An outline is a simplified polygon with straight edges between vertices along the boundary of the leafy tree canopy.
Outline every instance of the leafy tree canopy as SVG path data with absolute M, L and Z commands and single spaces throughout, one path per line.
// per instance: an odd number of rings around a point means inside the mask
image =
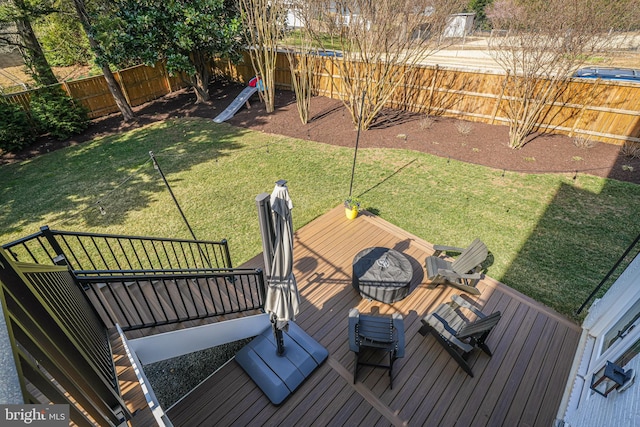
M 58 12 L 58 0 L 21 0 L 17 1 L 13 0 L 0 0 L 0 21 L 13 21 L 19 18 L 27 18 L 31 19 L 57 12 Z
M 486 12 L 487 7 L 494 1 L 492 0 L 470 0 L 466 8 L 468 12 L 475 12 L 475 23 L 476 27 L 480 28 L 485 30 L 490 28 L 490 24 L 487 19 Z
M 93 54 L 90 49 L 89 42 L 80 22 L 71 12 L 66 12 L 47 15 L 38 19 L 33 23 L 36 34 L 49 63 L 53 66 L 70 66 L 80 64 L 85 65 L 90 63 L 93 59 Z
M 167 60 L 167 68 L 170 73 L 178 73 L 183 72 L 189 76 L 189 82 L 194 86 L 199 101 L 208 101 L 209 60 L 217 55 L 237 59 L 240 52 L 240 23 L 236 8 L 229 2 L 222 0 L 115 0 L 112 12 L 101 21 L 100 37 L 109 60 L 115 64 L 121 64 L 133 60 L 152 65 L 159 60 Z

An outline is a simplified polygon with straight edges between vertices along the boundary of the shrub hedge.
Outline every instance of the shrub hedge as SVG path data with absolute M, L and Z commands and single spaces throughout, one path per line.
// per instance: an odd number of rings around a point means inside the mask
M 6 102 L 4 99 L 0 98 L 0 151 L 13 152 L 21 150 L 33 142 L 36 138 L 36 134 L 31 121 L 28 115 L 20 105 Z
M 63 140 L 86 129 L 89 123 L 88 110 L 81 105 L 76 103 L 60 88 L 45 88 L 34 93 L 30 101 L 31 114 L 40 133 L 47 133 L 59 140 Z
M 64 92 L 61 88 L 51 87 L 32 92 L 30 100 L 30 111 L 26 111 L 18 104 L 10 103 L 0 97 L 0 152 L 16 152 L 33 143 L 38 135 L 48 134 L 59 140 L 64 140 L 85 130 L 89 124 L 88 110 L 83 106 L 77 103 Z

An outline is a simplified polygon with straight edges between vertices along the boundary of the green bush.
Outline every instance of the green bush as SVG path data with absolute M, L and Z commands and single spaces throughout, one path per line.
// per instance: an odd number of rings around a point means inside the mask
M 59 140 L 63 140 L 86 129 L 89 123 L 88 112 L 86 108 L 76 102 L 68 96 L 59 88 L 47 88 L 38 91 L 32 95 L 30 104 L 32 116 L 36 122 L 39 132 L 43 133 L 47 133 Z
M 7 152 L 15 152 L 27 146 L 35 140 L 36 135 L 33 131 L 33 127 L 26 112 L 20 105 L 7 102 L 3 99 L 0 99 L 0 150 Z

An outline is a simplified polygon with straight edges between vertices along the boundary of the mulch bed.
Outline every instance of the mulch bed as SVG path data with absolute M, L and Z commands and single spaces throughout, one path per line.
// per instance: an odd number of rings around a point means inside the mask
M 620 147 L 612 144 L 596 143 L 588 148 L 577 147 L 571 137 L 551 134 L 533 135 L 523 149 L 515 150 L 508 147 L 508 126 L 470 122 L 444 117 L 431 117 L 427 119 L 425 115 L 385 109 L 370 129 L 361 133 L 359 148 L 399 148 L 425 152 L 444 157 L 487 166 L 502 170 L 532 173 L 549 173 L 588 174 L 640 184 L 640 159 L 626 157 L 620 154 Z M 171 118 L 184 117 L 213 118 L 227 107 L 244 86 L 218 80 L 210 85 L 211 101 L 204 104 L 195 104 L 195 96 L 190 89 L 183 89 L 134 109 L 137 119 L 134 123 L 123 123 L 119 114 L 96 119 L 86 131 L 65 141 L 58 141 L 43 136 L 28 149 L 15 154 L 5 153 L 0 156 L 0 165 L 24 160 L 56 149 L 89 141 L 98 137 L 122 132 Z M 304 126 L 299 119 L 293 92 L 279 91 L 276 96 L 276 113 L 267 115 L 263 106 L 254 96 L 250 108 L 242 108 L 228 123 L 253 130 L 311 140 L 323 143 L 354 147 L 357 132 L 349 114 L 340 101 L 322 97 L 312 98 L 310 121 Z

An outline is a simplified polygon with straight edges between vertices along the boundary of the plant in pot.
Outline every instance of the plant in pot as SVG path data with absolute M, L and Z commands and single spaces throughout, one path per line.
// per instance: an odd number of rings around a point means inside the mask
M 344 202 L 346 218 L 350 219 L 354 219 L 357 217 L 361 204 L 360 200 L 354 197 L 348 197 Z

